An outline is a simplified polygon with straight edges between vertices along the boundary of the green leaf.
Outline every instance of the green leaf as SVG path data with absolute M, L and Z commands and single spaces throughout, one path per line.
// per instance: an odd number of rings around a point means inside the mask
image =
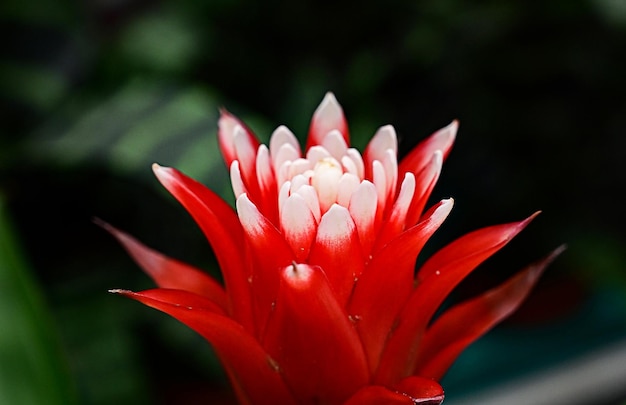
M 20 405 L 60 404 L 67 405 L 75 404 L 76 400 L 70 380 L 68 370 L 61 352 L 54 324 L 48 312 L 42 295 L 19 251 L 1 195 L 0 196 L 0 356 L 0 403 Z

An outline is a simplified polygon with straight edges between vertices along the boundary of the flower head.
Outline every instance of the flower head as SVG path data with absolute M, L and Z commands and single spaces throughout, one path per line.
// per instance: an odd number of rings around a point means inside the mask
M 282 125 L 273 132 L 268 146 L 262 145 L 247 126 L 224 109 L 219 122 L 219 144 L 230 173 L 236 200 L 236 211 L 210 190 L 175 169 L 153 165 L 157 178 L 192 215 L 213 247 L 224 277 L 223 286 L 200 270 L 152 250 L 121 231 L 104 224 L 160 288 L 139 292 L 112 290 L 167 313 L 195 330 L 212 344 L 222 362 L 241 404 L 440 404 L 444 393 L 438 381 L 463 349 L 513 311 L 526 296 L 547 264 L 558 252 L 529 267 L 496 288 L 434 316 L 447 296 L 471 271 L 505 245 L 533 219 L 536 213 L 521 221 L 480 229 L 457 239 L 432 256 L 415 272 L 416 258 L 429 237 L 437 230 L 452 209 L 453 199 L 445 199 L 424 210 L 454 141 L 459 123 L 455 121 L 424 140 L 402 162 L 397 162 L 397 138 L 392 125 L 379 128 L 362 155 L 350 145 L 345 115 L 333 94 L 328 93 L 313 115 L 304 151 L 291 131 Z

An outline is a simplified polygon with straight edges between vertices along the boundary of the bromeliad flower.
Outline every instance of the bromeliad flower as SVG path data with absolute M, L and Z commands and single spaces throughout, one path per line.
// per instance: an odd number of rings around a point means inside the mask
M 484 228 L 465 235 L 434 254 L 415 272 L 416 258 L 429 237 L 438 229 L 452 208 L 453 199 L 445 199 L 423 211 L 451 148 L 459 125 L 456 121 L 431 135 L 398 164 L 396 135 L 392 126 L 381 126 L 362 154 L 350 146 L 347 124 L 342 109 L 329 92 L 313 115 L 304 154 L 295 136 L 283 125 L 274 130 L 267 148 L 240 120 L 223 109 L 219 123 L 219 144 L 230 172 L 237 212 L 210 190 L 175 169 L 153 165 L 157 178 L 191 214 L 212 246 L 224 276 L 223 286 L 200 270 L 152 250 L 121 231 L 104 224 L 160 288 L 139 292 L 112 290 L 171 315 L 203 336 L 216 349 L 241 404 L 440 404 L 444 393 L 438 381 L 462 350 L 513 311 L 526 296 L 547 264 L 559 253 L 555 252 L 483 295 L 450 308 L 434 317 L 447 296 L 471 271 L 505 245 L 537 215 L 518 222 Z

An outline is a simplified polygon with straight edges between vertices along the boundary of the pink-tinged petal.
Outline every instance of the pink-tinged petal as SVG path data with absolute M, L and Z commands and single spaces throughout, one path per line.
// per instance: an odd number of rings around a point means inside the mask
M 356 284 L 353 294 L 348 306 L 348 312 L 356 320 L 356 326 L 362 341 L 372 372 L 377 368 L 381 354 L 393 324 L 399 312 L 413 290 L 413 277 L 416 259 L 423 246 L 430 237 L 440 226 L 448 215 L 453 205 L 453 199 L 442 201 L 429 210 L 423 221 L 400 235 L 375 254 Z
M 345 173 L 347 173 L 351 174 L 355 176 L 359 179 L 360 182 L 361 178 L 358 169 L 355 163 L 351 158 L 347 156 L 343 156 L 342 158 L 341 156 L 341 164 Z
M 172 168 L 162 167 L 155 163 L 153 170 L 156 176 L 163 186 L 182 204 L 202 230 L 205 236 L 213 248 L 224 278 L 225 285 L 230 301 L 230 312 L 233 318 L 237 320 L 247 328 L 252 328 L 253 322 L 251 307 L 251 293 L 247 279 L 244 261 L 244 257 L 241 253 L 241 244 L 243 240 L 243 235 L 241 227 L 233 209 L 222 199 L 203 185 Z
M 306 151 L 306 159 L 314 164 L 326 158 L 330 158 L 332 157 L 328 151 L 322 146 L 318 145 L 314 145 Z
M 412 372 L 417 351 L 426 328 L 435 313 L 451 291 L 472 271 L 480 264 L 504 246 L 527 225 L 538 213 L 523 221 L 484 228 L 465 235 L 443 248 L 430 258 L 418 272 L 417 285 L 406 304 L 398 320 L 398 325 L 386 346 L 377 372 L 376 381 L 382 384 L 392 383 Z
M 245 129 L 242 126 L 238 125 L 234 127 L 234 143 L 237 161 L 239 162 L 240 173 L 247 192 L 252 201 L 258 203 L 262 201 L 262 197 L 260 194 L 260 188 L 257 181 L 256 166 L 256 158 L 258 147 L 249 142 L 249 137 Z
M 316 224 L 321 220 L 321 213 L 319 201 L 317 194 L 314 187 L 310 185 L 306 184 L 299 187 L 292 192 L 296 193 L 302 197 L 306 201 L 307 205 L 311 211 L 314 216 Z
M 113 235 L 135 261 L 154 281 L 160 287 L 166 289 L 177 289 L 191 292 L 207 298 L 221 309 L 224 313 L 228 312 L 228 298 L 224 289 L 221 285 L 206 273 L 190 265 L 169 257 L 142 244 L 136 239 L 124 232 L 101 220 L 96 220 L 96 223 Z
M 316 236 L 317 225 L 315 217 L 309 208 L 305 199 L 300 195 L 296 193 L 287 198 L 281 212 L 281 218 L 280 220 L 282 232 L 287 242 L 291 247 L 297 261 L 302 262 L 308 257 L 312 243 Z
M 378 129 L 378 130 L 367 146 L 364 153 L 365 162 L 367 162 L 368 166 L 375 160 L 382 160 L 383 156 L 387 150 L 391 150 L 396 156 L 398 151 L 398 145 L 396 133 L 394 127 L 390 125 L 386 125 Z
M 274 312 L 270 318 L 263 345 L 279 366 L 281 372 L 294 393 L 298 396 L 299 404 L 339 404 L 346 400 L 350 395 L 368 382 L 369 377 L 365 359 L 357 333 L 321 269 L 304 264 L 293 264 L 280 271 L 281 282 Z
M 342 135 L 347 145 L 351 144 L 350 143 L 347 123 L 343 111 L 332 92 L 328 92 L 314 113 L 310 124 L 308 137 L 307 141 L 306 150 L 315 145 L 321 145 L 325 136 L 332 130 L 338 130 Z
M 309 178 L 307 174 L 302 173 L 298 173 L 293 176 L 291 180 L 290 193 L 290 194 L 295 192 L 302 187 L 310 185 L 310 176 Z M 294 162 L 294 164 L 296 163 L 298 162 Z
M 258 335 L 262 334 L 265 324 L 275 302 L 279 281 L 279 274 L 278 270 L 283 268 L 294 261 L 295 257 L 289 246 L 280 232 L 258 209 L 248 198 L 245 193 L 236 200 L 237 213 L 246 237 L 247 246 L 249 246 L 252 263 L 251 268 L 252 273 L 249 280 L 253 293 L 256 330 Z
M 451 124 L 437 131 L 417 145 L 399 164 L 399 174 L 402 175 L 406 172 L 418 173 L 424 167 L 429 163 L 433 154 L 437 150 L 441 150 L 443 154 L 443 160 L 445 160 L 449 154 L 455 139 L 459 123 L 455 119 Z
M 281 125 L 273 132 L 270 138 L 269 147 L 270 153 L 274 167 L 275 168 L 279 167 L 285 160 L 294 160 L 302 156 L 299 143 L 294 134 L 285 126 Z
M 361 155 L 355 148 L 349 148 L 346 152 L 346 157 L 349 157 L 353 161 L 356 168 L 357 174 L 360 180 L 365 180 L 365 165 Z
M 414 197 L 406 217 L 405 222 L 407 227 L 411 226 L 419 221 L 425 206 L 440 175 L 443 162 L 443 153 L 438 149 L 433 155 L 431 160 L 416 176 L 416 189 Z
M 311 250 L 308 262 L 312 265 L 318 265 L 323 269 L 329 281 L 337 296 L 338 301 L 342 304 L 346 303 L 351 292 L 355 281 L 362 273 L 364 265 L 363 256 L 356 227 L 348 210 L 340 205 L 334 204 L 322 217 L 317 230 L 316 238 Z
M 274 164 L 274 172 L 277 176 L 278 183 L 281 184 L 289 179 L 291 175 L 292 170 L 290 168 L 291 164 L 299 159 L 300 159 L 296 152 L 291 145 L 286 144 L 281 147 L 276 157 L 272 157 Z
M 339 161 L 345 154 L 348 148 L 348 146 L 340 131 L 336 130 L 332 130 L 324 137 L 321 144 L 330 154 L 334 158 Z
M 406 173 L 398 196 L 387 219 L 383 224 L 376 241 L 373 251 L 375 252 L 404 230 L 406 216 L 414 196 L 415 190 L 415 176 L 411 173 Z
M 230 375 L 243 403 L 270 405 L 278 403 L 283 404 L 296 404 L 282 377 L 273 366 L 273 361 L 266 352 L 259 344 L 241 325 L 229 318 L 218 313 L 203 305 L 200 297 L 184 291 L 155 289 L 141 292 L 136 292 L 117 290 L 112 291 L 136 300 L 146 305 L 166 313 L 193 329 L 211 344 Z
M 359 178 L 355 175 L 351 173 L 344 173 L 341 177 L 338 183 L 338 188 L 337 203 L 345 207 L 348 207 L 353 194 L 360 184 Z
M 376 237 L 375 230 L 375 225 L 377 206 L 377 192 L 375 186 L 370 182 L 364 179 L 356 189 L 352 195 L 348 208 L 357 228 L 359 238 L 363 251 L 364 256 L 368 257 L 374 243 Z
M 376 385 L 370 385 L 363 388 L 358 391 L 347 401 L 342 405 L 434 405 L 438 405 L 442 403 L 444 398 L 444 392 L 442 388 L 435 380 L 414 376 L 405 379 L 392 389 Z
M 245 137 L 245 142 L 249 144 L 251 149 L 256 150 L 260 144 L 252 132 L 243 122 L 223 108 L 220 111 L 220 117 L 218 121 L 218 137 L 219 145 L 227 167 L 229 167 L 236 158 L 237 160 L 237 154 L 235 144 L 235 128 L 238 126 L 244 129 Z
M 543 259 L 531 265 L 501 285 L 490 290 L 480 296 L 457 305 L 443 313 L 426 332 L 420 345 L 414 372 L 416 374 L 437 379 L 441 379 L 451 365 L 465 348 L 517 309 L 530 292 L 547 266 L 564 250 L 563 245 Z

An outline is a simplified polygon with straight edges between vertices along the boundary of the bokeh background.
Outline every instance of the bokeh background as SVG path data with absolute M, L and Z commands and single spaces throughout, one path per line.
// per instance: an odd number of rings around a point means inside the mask
M 233 398 L 210 347 L 191 331 L 164 315 L 107 292 L 109 288 L 149 289 L 151 283 L 92 218 L 99 217 L 137 236 L 150 246 L 201 267 L 219 277 L 212 253 L 194 223 L 151 175 L 151 162 L 177 167 L 232 200 L 228 177 L 215 142 L 218 108 L 224 106 L 245 120 L 265 140 L 275 127 L 284 123 L 303 139 L 311 115 L 326 91 L 333 91 L 346 111 L 354 144 L 361 149 L 379 126 L 392 123 L 399 134 L 401 155 L 426 136 L 457 118 L 461 124 L 457 141 L 432 199 L 455 197 L 454 211 L 426 249 L 426 254 L 466 232 L 486 225 L 519 220 L 540 209 L 544 211 L 520 236 L 467 279 L 454 294 L 459 300 L 492 286 L 564 242 L 569 248 L 551 267 L 521 311 L 469 348 L 445 377 L 446 403 L 569 404 L 620 404 L 626 397 L 626 211 L 622 206 L 625 180 L 626 58 L 626 2 L 619 0 L 559 0 L 543 2 L 432 0 L 257 2 L 250 0 L 175 1 L 137 0 L 3 0 L 0 4 L 0 376 L 0 404 L 226 404 Z

